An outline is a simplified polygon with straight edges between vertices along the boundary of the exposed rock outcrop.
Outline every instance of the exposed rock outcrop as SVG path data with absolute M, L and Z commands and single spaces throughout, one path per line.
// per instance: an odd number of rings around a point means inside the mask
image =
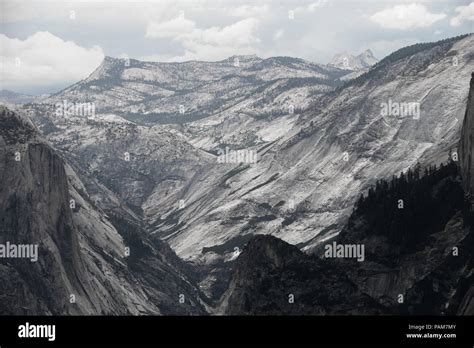
M 229 289 L 223 298 L 221 309 L 224 313 L 234 315 L 317 315 L 340 314 L 381 314 L 385 312 L 384 308 L 363 292 L 345 275 L 346 271 L 337 265 L 315 257 L 304 254 L 297 248 L 277 238 L 270 236 L 259 235 L 253 238 L 247 245 L 234 266 L 233 276 Z
M 403 195 L 406 205 L 405 210 L 399 211 L 395 199 L 385 192 L 376 191 L 373 200 L 363 207 L 358 207 L 351 216 L 348 225 L 334 241 L 339 246 L 364 246 L 364 253 L 360 262 L 346 255 L 328 259 L 323 251 L 320 258 L 304 254 L 295 247 L 271 236 L 257 236 L 250 240 L 234 265 L 230 286 L 222 298 L 221 312 L 234 315 L 267 315 L 284 314 L 305 315 L 354 314 L 469 315 L 473 313 L 472 289 L 474 270 L 472 246 L 474 242 L 473 219 L 467 208 L 456 165 L 452 163 L 412 183 L 400 182 L 393 191 L 397 191 L 406 184 L 413 200 Z M 387 207 L 377 211 L 375 205 Z M 429 209 L 435 215 L 426 214 Z M 291 303 L 289 295 L 294 296 Z M 332 245 L 332 241 L 323 244 Z
M 37 260 L 22 258 L 0 257 L 0 314 L 16 315 L 29 314 L 195 314 L 206 313 L 190 266 L 181 261 L 165 243 L 146 237 L 140 227 L 129 219 L 107 216 L 92 203 L 85 188 L 74 172 L 48 144 L 41 139 L 30 121 L 2 107 L 0 113 L 0 245 L 38 245 Z
M 166 240 L 180 257 L 193 260 L 210 259 L 212 255 L 201 251 L 229 246 L 231 251 L 242 246 L 235 242 L 254 234 L 272 234 L 307 251 L 317 246 L 321 240 L 341 231 L 359 193 L 367 190 L 379 178 L 387 178 L 416 164 L 443 160 L 458 141 L 468 91 L 466 87 L 474 65 L 474 35 L 468 35 L 438 42 L 403 48 L 386 57 L 366 74 L 336 90 L 331 86 L 319 91 L 313 83 L 324 75 L 323 82 L 335 81 L 333 72 L 294 58 L 241 59 L 239 69 L 230 61 L 213 63 L 193 62 L 179 64 L 148 63 L 131 60 L 128 68 L 123 60 L 106 59 L 102 67 L 91 76 L 48 99 L 45 103 L 90 101 L 98 103 L 95 117 L 92 121 L 82 116 L 68 118 L 58 117 L 42 125 L 57 149 L 61 149 L 69 162 L 76 161 L 86 174 L 94 177 L 137 212 L 142 211 L 148 230 Z M 227 147 L 258 152 L 257 164 L 217 163 L 215 150 Z M 381 113 L 381 106 L 390 102 L 400 105 L 419 102 L 419 114 Z M 153 124 L 151 128 L 122 123 L 121 111 L 129 121 Z M 180 125 L 158 125 L 163 117 L 172 119 Z M 130 163 L 122 160 L 124 151 L 131 153 Z M 197 151 L 188 144 L 211 152 Z M 179 105 L 184 105 L 184 114 L 179 113 Z M 289 111 L 289 105 L 294 105 L 293 115 Z
M 229 289 L 222 298 L 222 311 L 229 314 L 314 314 L 353 313 L 360 314 L 375 313 L 428 315 L 474 315 L 474 213 L 465 198 L 466 194 L 472 199 L 474 174 L 472 159 L 474 128 L 474 76 L 473 72 L 460 143 L 460 164 L 452 160 L 438 168 L 431 167 L 422 174 L 419 167 L 389 181 L 377 182 L 376 188 L 370 190 L 368 195 L 359 199 L 344 230 L 334 240 L 340 245 L 364 245 L 364 262 L 358 263 L 343 256 L 337 259 L 326 259 L 323 252 L 320 259 L 303 254 L 297 248 L 272 237 L 257 236 L 249 242 L 235 264 Z M 294 303 L 288 303 L 287 294 L 294 294 Z
M 470 90 L 468 98 L 466 112 L 465 114 L 459 147 L 459 152 L 461 173 L 463 181 L 464 190 L 470 198 L 474 205 L 474 161 L 473 157 L 474 147 L 474 73 L 473 71 L 470 86 Z

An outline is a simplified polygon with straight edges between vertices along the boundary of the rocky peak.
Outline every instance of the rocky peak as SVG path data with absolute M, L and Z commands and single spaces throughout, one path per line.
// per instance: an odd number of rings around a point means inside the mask
M 357 71 L 365 69 L 377 63 L 378 59 L 374 57 L 373 52 L 369 49 L 356 56 L 346 52 L 340 54 L 336 54 L 328 65 L 336 67 L 341 69 Z
M 91 81 L 106 78 L 110 78 L 116 76 L 118 76 L 123 69 L 126 65 L 126 59 L 120 58 L 116 58 L 108 56 L 105 56 L 102 62 L 86 80 L 87 81 Z
M 366 50 L 357 56 L 357 57 L 361 62 L 366 64 L 366 66 L 371 66 L 377 63 L 378 61 L 379 60 L 375 57 L 370 49 L 368 49 Z
M 249 241 L 249 242 L 242 253 L 239 261 L 248 265 L 254 263 L 258 265 L 266 264 L 272 267 L 279 267 L 292 259 L 303 256 L 303 254 L 297 247 L 290 245 L 278 238 L 268 235 L 257 235 Z
M 232 315 L 302 315 L 347 314 L 378 314 L 383 313 L 384 309 L 368 296 L 360 292 L 358 288 L 345 276 L 344 271 L 335 264 L 305 254 L 296 247 L 274 237 L 266 235 L 259 235 L 251 239 L 239 257 L 233 269 L 232 278 L 228 289 L 221 299 L 220 311 Z M 353 303 L 359 304 L 361 308 L 355 308 Z

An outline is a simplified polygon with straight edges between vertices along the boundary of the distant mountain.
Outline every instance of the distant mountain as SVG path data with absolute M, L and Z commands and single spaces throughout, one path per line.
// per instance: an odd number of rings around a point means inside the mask
M 132 59 L 128 60 L 109 57 L 105 57 L 101 65 L 87 78 L 50 97 L 45 103 L 54 103 L 66 100 L 70 102 L 95 102 L 97 113 L 116 113 L 132 121 L 149 124 L 161 123 L 170 124 L 180 124 L 194 121 L 217 114 L 226 114 L 237 108 L 250 115 L 262 117 L 271 112 L 287 113 L 288 105 L 292 104 L 299 108 L 305 107 L 302 96 L 307 96 L 311 93 L 324 92 L 337 84 L 337 79 L 345 73 L 338 69 L 316 64 L 300 59 L 288 57 L 275 57 L 264 59 L 253 56 L 236 56 L 217 62 L 206 62 L 194 61 L 179 63 L 144 62 Z M 298 97 L 283 94 L 289 90 L 299 88 Z M 277 102 L 278 98 L 285 99 L 286 103 Z M 259 107 L 263 102 L 267 105 L 263 110 Z M 179 105 L 183 107 L 181 113 Z
M 13 91 L 2 89 L 4 90 L 0 90 L 0 103 L 15 104 L 25 104 L 33 102 L 38 98 L 37 96 L 33 96 L 15 92 Z
M 174 208 L 168 209 L 180 223 L 171 225 L 167 222 L 149 215 L 153 230 L 167 240 L 179 255 L 186 257 L 211 257 L 211 250 L 228 250 L 232 246 L 242 248 L 245 238 L 252 234 L 272 234 L 309 252 L 325 239 L 339 234 L 360 192 L 366 191 L 380 178 L 389 178 L 419 163 L 426 165 L 434 160 L 445 162 L 450 148 L 453 152 L 457 147 L 464 114 L 470 76 L 474 66 L 472 51 L 474 35 L 453 39 L 393 60 L 376 71 L 371 78 L 362 77 L 359 81 L 315 98 L 311 108 L 298 114 L 298 119 L 280 139 L 252 147 L 259 153 L 257 165 L 216 166 L 205 175 L 208 179 L 195 180 L 186 187 L 183 199 L 190 203 L 181 210 Z M 419 107 L 419 113 L 392 113 L 385 115 L 381 108 L 390 101 L 398 103 L 413 103 Z M 460 64 L 453 65 L 453 55 L 457 55 Z M 274 131 L 270 123 L 267 127 Z
M 339 78 L 348 72 L 335 68 L 309 62 L 302 59 L 287 57 L 275 57 L 264 59 L 254 56 L 234 56 L 218 62 L 193 61 L 177 63 L 144 62 L 132 59 L 128 60 L 109 57 L 105 57 L 101 65 L 88 77 L 41 102 L 44 105 L 50 105 L 53 114 L 58 103 L 93 103 L 98 119 L 105 115 L 114 115 L 141 125 L 165 124 L 172 128 L 178 128 L 190 143 L 208 151 L 216 152 L 219 144 L 225 143 L 232 147 L 247 147 L 279 138 L 289 129 L 299 113 L 309 108 L 314 98 L 342 85 Z
M 328 65 L 342 69 L 356 71 L 365 70 L 376 64 L 379 60 L 375 58 L 371 50 L 369 49 L 356 56 L 355 56 L 346 52 L 340 54 L 336 54 L 333 58 Z
M 369 189 L 378 178 L 388 178 L 417 164 L 446 159 L 449 149 L 455 149 L 459 139 L 469 79 L 474 66 L 472 51 L 474 37 L 469 35 L 394 53 L 368 72 L 344 85 L 334 82 L 347 72 L 336 68 L 325 68 L 299 59 L 284 57 L 262 59 L 255 57 L 242 58 L 239 67 L 233 65 L 235 57 L 219 62 L 151 63 L 131 61 L 128 68 L 123 60 L 107 58 L 94 74 L 36 106 L 34 120 L 83 177 L 93 177 L 142 217 L 148 232 L 165 239 L 181 257 L 208 261 L 215 256 L 230 258 L 235 247 L 241 248 L 253 233 L 273 234 L 309 252 L 325 239 L 340 233 L 359 193 Z M 93 120 L 82 116 L 64 118 L 55 114 L 55 104 L 66 100 L 77 102 L 96 101 L 96 116 Z M 227 148 L 257 152 L 258 163 L 218 163 L 217 150 Z M 381 106 L 391 101 L 398 103 L 414 103 L 419 106 L 419 115 L 383 115 Z M 171 110 L 168 120 L 177 120 L 187 113 L 187 104 L 194 110 L 182 123 L 164 123 L 164 110 Z M 141 113 L 137 106 L 153 109 L 156 113 Z M 125 151 L 130 154 L 130 162 L 123 160 Z M 286 108 L 294 102 L 293 114 Z M 458 57 L 458 65 L 453 65 L 453 56 Z M 185 106 L 184 114 L 180 114 L 179 105 Z M 207 115 L 201 115 L 195 110 L 203 110 Z

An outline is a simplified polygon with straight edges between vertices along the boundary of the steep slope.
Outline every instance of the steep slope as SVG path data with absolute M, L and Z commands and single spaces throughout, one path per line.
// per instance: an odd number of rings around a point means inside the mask
M 336 238 L 321 245 L 320 257 L 305 255 L 295 247 L 270 236 L 257 236 L 251 239 L 235 263 L 229 288 L 221 300 L 221 311 L 235 315 L 261 314 L 270 315 L 277 314 L 314 315 L 337 314 L 427 314 L 434 315 L 447 314 L 470 315 L 474 314 L 473 299 L 474 261 L 472 247 L 474 243 L 474 216 L 465 200 L 457 166 L 453 161 L 439 169 L 429 168 L 422 177 L 416 170 L 389 182 L 380 180 L 374 190 L 370 190 L 368 196 L 360 198 L 346 227 Z M 405 205 L 400 207 L 400 199 Z
M 473 195 L 474 189 L 474 164 L 472 160 L 474 149 L 474 145 L 473 141 L 474 135 L 474 71 L 472 74 L 470 85 L 470 89 L 464 121 L 459 145 L 460 163 L 460 172 L 463 182 L 464 190 L 470 202 L 470 211 L 474 212 L 474 199 Z M 474 314 L 474 276 L 471 272 L 470 282 L 466 284 L 467 291 L 463 299 L 462 299 L 459 312 L 462 314 Z M 471 251 L 474 241 L 471 241 Z
M 473 150 L 471 139 L 474 131 L 470 126 L 472 111 L 471 97 L 474 90 L 474 73 L 471 80 L 465 118 L 460 143 L 465 154 L 458 163 L 452 160 L 438 168 L 431 166 L 423 171 L 419 166 L 390 180 L 380 180 L 366 195 L 359 198 L 345 228 L 338 236 L 322 243 L 317 252 L 321 259 L 305 255 L 296 248 L 272 237 L 257 236 L 251 239 L 235 263 L 229 288 L 221 299 L 221 310 L 229 314 L 273 314 L 277 312 L 297 314 L 328 314 L 341 312 L 363 314 L 376 308 L 384 313 L 473 315 L 474 311 L 474 260 L 473 256 L 474 234 L 474 215 L 471 204 L 466 198 L 464 187 L 470 188 L 468 171 L 471 164 L 468 154 Z M 352 291 L 347 298 L 340 294 L 341 282 L 347 282 L 359 293 L 369 297 L 356 299 L 359 306 L 349 311 L 348 306 L 353 305 Z M 361 255 L 357 255 L 328 253 L 335 244 L 344 250 L 348 246 L 363 247 Z M 313 271 L 319 267 L 330 275 L 337 274 L 337 284 L 326 279 L 323 274 Z M 286 301 L 289 293 L 296 293 L 294 304 Z M 316 287 L 318 292 L 308 296 Z
M 330 86 L 341 73 L 338 69 L 325 67 L 298 59 L 286 57 L 276 57 L 263 60 L 257 57 L 236 56 L 220 62 L 155 63 L 106 57 L 101 65 L 87 78 L 50 97 L 45 103 L 55 104 L 66 99 L 70 102 L 95 102 L 98 113 L 118 113 L 132 120 L 139 120 L 149 125 L 156 122 L 167 123 L 182 123 L 210 116 L 223 111 L 276 82 L 287 82 L 291 78 L 308 79 L 318 79 L 321 88 Z M 184 113 L 179 114 L 179 105 L 184 105 Z
M 224 313 L 232 315 L 305 315 L 352 314 L 384 314 L 384 309 L 368 296 L 360 291 L 356 285 L 346 276 L 343 268 L 325 261 L 306 255 L 294 247 L 272 236 L 255 236 L 247 245 L 235 263 L 232 278 L 229 289 L 224 295 L 220 310 Z
M 292 79 L 265 80 L 271 84 L 256 94 L 253 88 L 270 76 L 277 76 L 291 67 L 293 72 L 310 71 L 314 74 L 323 74 L 318 69 L 302 61 L 282 57 L 263 60 L 252 57 L 243 58 L 238 73 L 231 60 L 215 63 L 190 62 L 183 65 L 171 65 L 140 63 L 141 75 L 133 78 L 135 83 L 173 84 L 171 72 L 178 66 L 189 72 L 188 78 L 192 93 L 208 88 L 225 91 L 229 89 L 222 74 L 233 69 L 237 78 L 258 77 L 255 83 L 232 85 L 236 94 L 228 95 L 229 101 L 253 99 L 271 94 L 273 84 L 282 84 L 275 95 L 291 94 L 303 99 L 306 107 L 287 115 L 272 111 L 270 116 L 259 119 L 254 115 L 265 115 L 268 107 L 281 110 L 288 100 L 268 98 L 252 113 L 231 113 L 227 119 L 224 112 L 182 125 L 155 125 L 150 128 L 125 123 L 124 119 L 113 115 L 98 114 L 94 120 L 86 120 L 82 117 L 45 119 L 37 111 L 35 118 L 57 147 L 86 174 L 98 174 L 99 182 L 144 217 L 149 232 L 166 240 L 179 255 L 186 258 L 209 260 L 222 255 L 232 256 L 233 248 L 240 248 L 254 233 L 273 234 L 308 251 L 341 231 L 359 192 L 367 190 L 379 178 L 385 178 L 403 171 L 419 162 L 423 164 L 444 161 L 450 151 L 456 150 L 467 93 L 466 85 L 474 66 L 473 35 L 404 48 L 383 59 L 367 73 L 337 89 L 309 97 L 305 94 L 294 94 L 295 89 L 286 83 Z M 129 91 L 120 94 L 118 90 L 133 83 L 127 76 L 135 70 L 118 66 L 114 59 L 112 64 L 107 63 L 85 82 L 80 82 L 54 97 L 51 101 L 71 96 L 71 101 L 92 95 L 97 102 L 126 108 L 133 93 Z M 216 153 L 226 147 L 257 152 L 258 163 L 218 163 Z M 414 115 L 386 114 L 382 112 L 383 104 L 415 104 Z M 178 156 L 178 161 L 160 161 L 167 153 Z M 136 159 L 126 163 L 121 158 L 127 150 Z M 162 176 L 162 166 L 178 171 L 178 178 L 168 171 Z M 157 97 L 152 102 L 167 102 L 167 98 Z M 189 148 L 190 143 L 211 153 Z M 150 84 L 149 90 L 158 93 L 159 87 Z M 107 132 L 115 134 L 112 138 L 104 136 Z M 212 66 L 216 71 L 204 74 Z M 190 73 L 194 69 L 200 73 L 195 76 Z
M 2 180 L 0 187 L 0 199 L 1 245 L 16 244 L 37 245 L 38 253 L 36 262 L 21 258 L 0 258 L 1 314 L 184 314 L 204 312 L 199 293 L 193 283 L 193 270 L 176 257 L 168 246 L 159 241 L 146 238 L 139 226 L 133 225 L 133 219 L 106 215 L 92 203 L 84 186 L 70 167 L 66 167 L 57 153 L 37 135 L 37 131 L 29 120 L 2 107 L 0 111 L 1 122 L 0 133 L 0 176 Z M 185 296 L 186 302 L 181 304 L 179 300 L 181 293 Z
M 172 233 L 181 222 L 174 217 L 174 211 L 212 190 L 217 178 L 222 178 L 234 165 L 217 163 L 217 151 L 227 148 L 249 150 L 280 138 L 292 127 L 301 111 L 307 108 L 312 100 L 309 96 L 333 90 L 341 71 L 289 57 L 263 59 L 253 56 L 237 56 L 218 62 L 153 63 L 107 57 L 91 76 L 38 104 L 25 107 L 41 130 L 71 164 L 84 182 L 96 181 L 94 197 L 102 208 L 109 209 L 103 205 L 113 195 L 136 214 L 151 218 L 152 233 L 163 223 L 164 233 Z M 93 105 L 90 114 L 63 111 L 70 105 Z M 201 207 L 205 207 L 207 199 L 201 199 Z M 131 161 L 124 160 L 127 152 Z M 205 150 L 200 151 L 190 145 Z
M 405 298 L 399 309 L 414 314 L 464 314 L 460 305 L 472 280 L 474 268 L 472 250 L 474 231 L 472 216 L 465 201 L 456 163 L 452 163 L 424 175 L 419 180 L 414 177 L 401 177 L 387 184 L 383 182 L 363 200 L 359 201 L 346 227 L 336 239 L 338 243 L 346 245 L 361 244 L 365 246 L 365 261 L 347 272 L 349 276 L 365 292 L 382 304 L 390 306 L 400 294 Z M 403 208 L 399 207 L 399 199 L 403 200 Z
M 474 66 L 474 36 L 470 35 L 430 45 L 421 49 L 396 52 L 367 76 L 351 83 L 341 90 L 319 98 L 312 109 L 299 115 L 298 121 L 283 138 L 259 147 L 257 164 L 236 165 L 220 177 L 214 172 L 209 174 L 208 190 L 203 190 L 202 185 L 192 184 L 187 189 L 187 195 L 191 200 L 183 210 L 169 209 L 180 222 L 174 229 L 164 229 L 152 215 L 149 221 L 181 256 L 196 258 L 204 248 L 226 245 L 227 249 L 242 246 L 242 237 L 257 233 L 264 234 L 270 233 L 307 250 L 314 248 L 323 240 L 339 233 L 352 208 L 359 192 L 363 192 L 373 185 L 378 178 L 386 178 L 406 170 L 419 162 L 426 164 L 433 160 L 445 161 L 450 149 L 454 152 L 458 141 L 468 92 L 467 86 Z M 398 103 L 418 103 L 420 117 L 396 114 L 384 115 L 381 108 L 390 101 Z M 458 58 L 458 64 L 453 64 L 454 55 Z
M 299 113 L 308 107 L 312 99 L 309 95 L 324 93 L 333 89 L 340 71 L 290 57 L 277 57 L 264 60 L 253 56 L 236 56 L 220 62 L 148 63 L 132 60 L 128 61 L 107 57 L 91 76 L 38 104 L 26 107 L 42 131 L 73 165 L 85 183 L 93 176 L 101 187 L 114 195 L 136 213 L 151 217 L 153 226 L 159 224 L 158 219 L 175 231 L 177 221 L 170 210 L 180 209 L 180 201 L 189 202 L 211 190 L 217 178 L 221 178 L 233 168 L 233 164 L 217 164 L 216 152 L 227 147 L 249 149 L 267 144 L 283 136 L 296 121 Z M 92 104 L 94 111 L 90 115 L 64 112 L 67 106 Z M 163 116 L 171 123 L 189 122 L 181 125 L 163 126 L 152 124 L 164 122 Z M 196 110 L 206 112 L 206 119 L 188 122 L 203 115 L 196 115 Z M 208 153 L 191 148 L 186 142 L 212 152 Z M 183 114 L 179 114 L 178 105 L 186 106 Z M 130 161 L 123 160 L 126 153 L 130 154 Z M 156 109 L 157 104 L 164 104 L 163 109 Z M 98 193 L 94 198 L 105 201 Z M 170 93 L 160 93 L 166 88 Z M 208 97 L 202 98 L 202 93 L 207 93 Z M 201 100 L 207 104 L 197 105 Z M 164 227 L 164 233 L 171 229 Z M 167 113 L 162 110 L 175 110 Z
M 474 160 L 473 162 L 474 140 L 474 71 L 471 79 L 470 92 L 468 98 L 466 112 L 464 118 L 463 125 L 459 147 L 459 152 L 461 167 L 461 174 L 463 178 L 464 186 L 464 190 L 471 199 L 474 199 Z

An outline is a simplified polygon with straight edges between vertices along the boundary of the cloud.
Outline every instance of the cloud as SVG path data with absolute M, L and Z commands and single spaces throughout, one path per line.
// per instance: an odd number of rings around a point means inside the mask
M 176 38 L 181 36 L 192 32 L 195 28 L 195 22 L 187 19 L 182 16 L 161 23 L 153 22 L 153 21 L 148 23 L 146 34 L 146 37 L 153 38 Z
M 0 32 L 24 41 L 38 31 L 50 32 L 62 39 L 58 45 L 63 47 L 69 39 L 81 46 L 76 56 L 81 58 L 70 57 L 71 65 L 63 72 L 71 82 L 76 82 L 81 72 L 89 69 L 82 66 L 95 67 L 96 62 L 87 63 L 95 54 L 94 45 L 99 45 L 109 55 L 116 56 L 126 52 L 132 58 L 165 61 L 203 60 L 212 61 L 224 59 L 237 54 L 256 54 L 261 57 L 278 56 L 294 56 L 318 62 L 328 61 L 336 53 L 344 51 L 358 52 L 363 44 L 369 48 L 380 58 L 405 44 L 408 37 L 410 43 L 436 40 L 469 31 L 473 0 L 440 0 L 434 4 L 431 0 L 349 1 L 297 0 L 278 2 L 267 0 L 244 1 L 208 0 L 193 1 L 185 0 L 108 0 L 93 2 L 86 0 L 63 1 L 59 0 L 2 0 L 0 21 L 5 23 Z M 58 70 L 47 64 L 50 69 L 39 79 L 39 68 L 46 70 L 44 63 L 28 62 L 28 57 L 22 58 L 23 65 L 20 71 L 15 71 L 13 58 L 21 53 L 0 53 L 6 56 L 4 65 L 8 67 L 2 77 L 2 82 L 28 78 L 27 65 L 32 68 L 31 79 L 36 84 L 64 80 L 57 76 Z M 66 66 L 65 59 L 57 58 L 59 70 Z M 71 20 L 69 16 L 70 9 L 76 11 L 76 20 Z M 295 20 L 289 21 L 288 10 L 294 10 Z M 426 30 L 392 30 L 425 27 L 430 25 Z M 67 57 L 67 53 L 57 53 L 58 57 Z M 181 10 L 185 15 L 180 17 Z
M 216 27 L 212 27 L 204 30 L 198 29 L 192 32 L 187 38 L 192 40 L 194 42 L 223 46 L 230 46 L 234 45 L 236 46 L 249 45 L 253 43 L 256 43 L 260 40 L 254 35 L 258 22 L 255 18 L 249 18 L 237 22 L 222 28 Z
M 230 16 L 245 18 L 254 17 L 258 17 L 266 15 L 269 13 L 269 9 L 268 5 L 265 4 L 260 6 L 243 5 L 233 8 L 232 7 L 229 11 Z
M 329 3 L 329 0 L 319 0 L 315 2 L 308 5 L 307 7 L 308 11 L 313 12 Z
M 128 27 L 132 24 L 134 25 L 146 23 L 153 18 L 162 18 L 173 14 L 177 14 L 179 10 L 186 7 L 184 3 L 176 0 L 101 0 L 96 2 L 88 0 L 74 0 L 70 1 L 56 0 L 1 0 L 1 10 L 0 23 L 42 22 L 43 23 L 53 22 L 57 23 L 70 24 L 72 19 L 70 17 L 71 11 L 75 11 L 75 17 L 74 22 L 83 25 L 99 24 L 104 27 L 116 26 L 126 22 Z
M 277 41 L 278 40 L 283 36 L 284 32 L 284 31 L 285 30 L 281 29 L 274 33 L 272 40 L 273 38 L 273 41 Z
M 300 14 L 309 13 L 313 13 L 319 9 L 320 9 L 329 4 L 329 0 L 318 0 L 316 1 L 304 6 L 299 6 L 294 9 L 294 12 Z
M 430 13 L 424 5 L 413 3 L 406 5 L 398 5 L 391 8 L 388 8 L 378 12 L 369 17 L 370 20 L 384 28 L 389 29 L 395 29 L 404 30 L 427 27 L 431 26 L 434 23 L 446 17 L 446 13 Z
M 253 45 L 259 43 L 260 41 L 256 34 L 259 21 L 255 18 L 249 18 L 241 20 L 227 26 L 222 27 L 198 28 L 194 21 L 178 17 L 161 23 L 150 22 L 147 27 L 146 37 L 151 38 L 168 38 L 179 42 L 185 51 L 184 55 L 171 58 L 179 61 L 199 59 L 202 60 L 217 60 L 226 58 L 230 55 L 239 54 L 248 54 L 256 52 Z
M 450 24 L 453 26 L 460 26 L 463 22 L 468 20 L 470 21 L 474 21 L 474 2 L 471 2 L 469 5 L 465 6 L 460 6 L 455 9 L 455 12 L 457 12 L 457 15 L 451 19 Z
M 102 49 L 98 45 L 88 49 L 80 46 L 71 41 L 66 41 L 48 32 L 37 32 L 23 40 L 8 37 L 0 33 L 1 61 L 2 88 L 21 90 L 26 86 L 40 87 L 66 85 L 85 78 L 100 64 L 104 57 Z

